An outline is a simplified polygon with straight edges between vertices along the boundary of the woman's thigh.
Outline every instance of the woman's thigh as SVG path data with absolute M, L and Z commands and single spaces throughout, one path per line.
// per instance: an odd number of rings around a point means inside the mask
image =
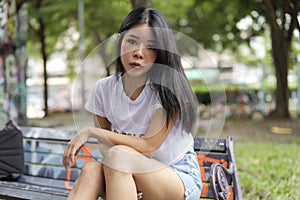
M 143 200 L 163 199 L 182 200 L 186 199 L 189 200 L 199 199 L 199 189 L 192 176 L 189 172 L 186 173 L 181 170 L 174 169 L 165 165 L 154 159 L 149 158 L 141 154 L 135 150 L 130 147 L 122 145 L 116 145 L 109 150 L 108 154 L 108 158 L 104 158 L 104 164 L 115 170 L 124 172 L 132 174 L 135 182 L 136 187 L 138 192 L 143 192 Z M 189 168 L 189 166 L 183 163 L 185 168 Z M 190 189 L 191 186 L 193 190 Z
M 179 200 L 183 200 L 185 199 L 184 194 L 185 194 L 185 190 L 184 185 L 181 179 L 178 175 L 173 169 L 169 167 L 165 167 L 165 168 L 149 173 L 138 173 L 133 175 L 136 185 L 138 192 L 142 192 L 143 194 L 143 200 L 163 199 L 168 200 L 166 199 Z
M 156 172 L 150 173 L 139 174 L 139 173 L 133 174 L 136 180 L 137 188 L 142 192 L 146 191 L 149 195 L 149 198 L 146 199 L 177 199 L 194 200 L 198 200 L 200 196 L 202 185 L 199 166 L 197 161 L 196 156 L 192 148 L 190 149 L 180 161 L 177 162 L 172 165 L 161 170 L 157 170 Z M 159 195 L 166 195 L 160 198 Z M 150 196 L 152 195 L 157 195 L 159 196 Z

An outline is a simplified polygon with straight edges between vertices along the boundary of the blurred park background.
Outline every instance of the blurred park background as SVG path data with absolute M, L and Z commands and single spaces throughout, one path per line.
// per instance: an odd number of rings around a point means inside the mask
M 9 119 L 13 119 L 18 125 L 29 126 L 49 127 L 72 130 L 91 123 L 90 119 L 81 107 L 95 80 L 114 73 L 113 51 L 110 44 L 122 21 L 132 8 L 142 6 L 153 7 L 165 15 L 172 29 L 184 35 L 189 40 L 184 40 L 179 46 L 184 49 L 181 54 L 187 76 L 199 101 L 199 123 L 198 136 L 209 136 L 214 119 L 223 119 L 218 137 L 232 136 L 235 142 L 235 152 L 244 199 L 300 199 L 300 193 L 300 54 L 300 0 L 232 0 L 228 1 L 216 0 L 113 0 L 109 1 L 99 0 L 55 0 L 0 0 L 0 122 L 2 126 Z

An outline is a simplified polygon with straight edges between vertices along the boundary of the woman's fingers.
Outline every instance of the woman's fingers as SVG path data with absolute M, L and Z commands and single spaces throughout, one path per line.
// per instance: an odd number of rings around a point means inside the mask
M 73 164 L 74 162 L 74 157 L 77 150 L 78 149 L 76 144 L 75 144 L 71 142 L 72 143 L 68 143 L 68 149 L 70 150 L 69 154 L 70 156 L 70 160 Z
M 63 158 L 63 165 L 66 167 L 71 167 L 73 164 L 75 159 L 74 158 L 74 157 L 76 153 L 79 149 L 75 143 L 77 143 L 72 139 L 68 144 L 64 153 Z
M 84 144 L 87 140 L 89 136 L 88 135 L 88 128 L 86 128 L 82 130 L 74 137 L 72 139 L 70 142 L 68 142 L 66 149 L 65 149 L 62 161 L 63 165 L 68 168 L 73 166 L 72 165 L 74 164 L 75 160 L 75 156 L 79 151 L 80 149 Z
M 66 149 L 64 153 L 62 161 L 63 165 L 67 168 L 71 167 L 71 163 L 70 156 L 67 152 L 68 152 L 68 149 Z

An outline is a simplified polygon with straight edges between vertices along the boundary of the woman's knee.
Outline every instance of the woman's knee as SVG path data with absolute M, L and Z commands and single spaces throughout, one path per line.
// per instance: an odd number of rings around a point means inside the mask
M 138 173 L 142 173 L 154 171 L 161 168 L 166 168 L 164 167 L 166 166 L 159 162 L 154 159 L 149 158 L 132 148 L 128 146 L 122 145 L 117 145 L 110 148 L 107 153 L 104 160 L 105 169 L 108 170 L 113 170 L 125 173 L 131 174 Z
M 136 160 L 139 156 L 140 158 L 141 154 L 132 148 L 128 146 L 122 145 L 115 145 L 109 149 L 105 157 L 104 162 L 104 171 L 109 171 L 113 170 L 117 171 L 130 172 L 132 167 L 132 166 L 135 162 L 132 161 Z
M 86 176 L 91 176 L 93 177 L 101 175 L 103 172 L 103 168 L 102 163 L 98 162 L 94 161 L 96 162 L 89 162 L 84 165 L 81 170 L 81 174 L 84 174 Z

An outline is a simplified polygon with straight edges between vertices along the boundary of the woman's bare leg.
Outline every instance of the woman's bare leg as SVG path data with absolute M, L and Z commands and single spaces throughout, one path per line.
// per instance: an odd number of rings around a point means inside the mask
M 112 200 L 126 199 L 131 200 L 137 199 L 137 192 L 143 192 L 143 200 L 151 200 L 156 199 L 165 200 L 169 199 L 176 200 L 183 200 L 185 191 L 184 186 L 181 180 L 174 170 L 166 166 L 158 165 L 156 161 L 142 155 L 130 147 L 119 145 L 118 146 L 112 147 L 107 154 L 108 158 L 104 164 L 103 168 L 105 176 L 106 186 L 106 193 L 107 199 Z M 154 167 L 150 171 L 149 164 Z M 149 171 L 143 171 L 143 169 L 147 169 Z M 147 166 L 144 166 L 146 162 Z M 134 169 L 131 172 L 130 169 Z
M 84 199 L 95 200 L 100 196 L 104 198 L 105 194 L 105 182 L 103 172 L 103 165 L 99 162 L 89 162 L 84 165 L 78 178 L 68 198 L 68 200 L 80 200 Z
M 172 199 L 173 200 L 184 200 L 185 198 L 184 196 L 185 190 L 184 186 L 179 176 L 175 173 L 173 169 L 172 169 L 168 167 L 151 173 L 143 173 L 135 174 L 133 175 L 137 188 L 137 190 L 143 193 L 143 200 L 154 200 L 152 199 L 168 200 Z
M 118 199 L 126 200 L 136 200 L 137 198 L 137 192 L 135 183 L 132 174 L 128 173 L 121 172 L 112 168 L 105 166 L 104 165 L 104 170 L 106 185 L 106 196 L 108 200 L 120 200 Z

